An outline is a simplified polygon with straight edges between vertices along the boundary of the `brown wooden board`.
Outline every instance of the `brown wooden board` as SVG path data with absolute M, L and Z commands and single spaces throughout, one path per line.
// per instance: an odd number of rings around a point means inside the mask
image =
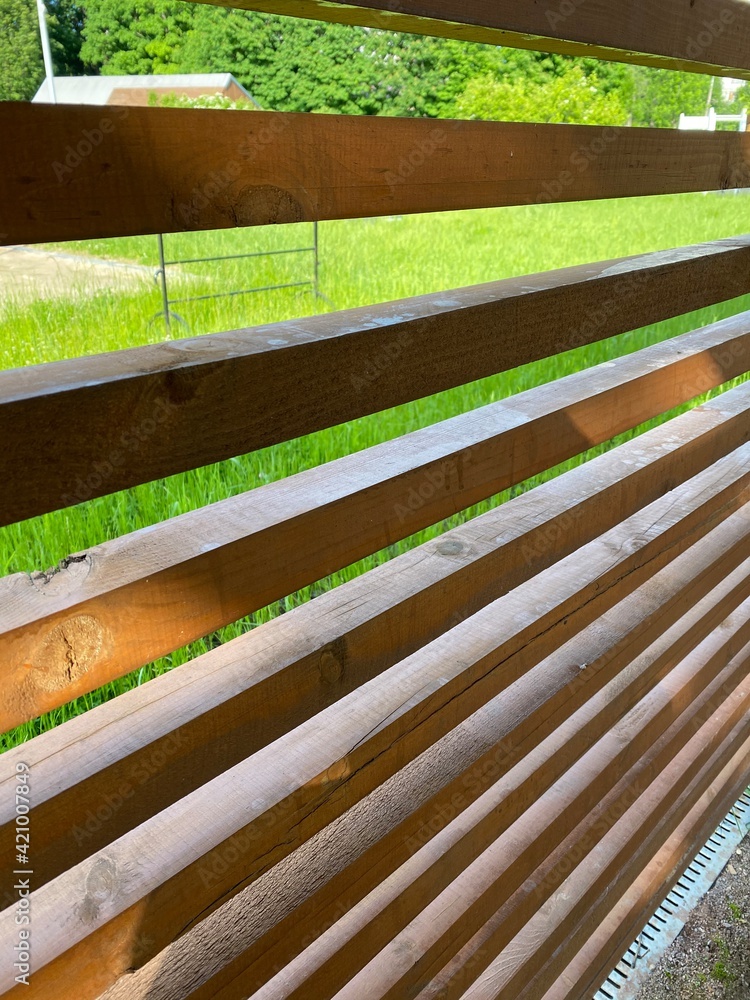
M 544 995 L 543 1000 L 576 1000 L 585 995 L 593 996 L 633 943 L 664 900 L 717 828 L 717 817 L 727 814 L 747 785 L 746 777 L 742 776 L 726 786 L 718 778 L 680 826 L 629 888 L 552 986 Z
M 585 748 L 609 727 L 621 704 L 630 704 L 664 677 L 687 651 L 702 643 L 695 655 L 707 660 L 735 655 L 747 639 L 745 625 L 733 632 L 727 645 L 711 631 L 719 628 L 723 615 L 745 597 L 747 581 L 741 566 L 703 599 L 693 590 L 684 593 L 694 603 L 689 612 L 655 641 L 642 655 L 623 667 L 636 648 L 622 643 L 598 673 L 578 672 L 567 705 L 534 729 L 531 721 L 539 710 L 539 692 L 563 663 L 570 673 L 572 664 L 591 663 L 595 625 L 575 637 L 532 670 L 517 684 L 460 726 L 420 760 L 418 774 L 412 765 L 358 807 L 367 818 L 368 841 L 362 849 L 363 831 L 352 824 L 352 813 L 312 842 L 294 860 L 294 879 L 281 865 L 161 956 L 158 983 L 146 975 L 130 980 L 131 999 L 172 1000 L 164 986 L 184 983 L 191 1000 L 243 1000 L 295 959 L 308 942 L 315 941 L 370 892 L 388 883 L 393 872 L 436 836 L 497 780 L 514 768 L 519 777 L 517 794 L 496 819 L 498 832 L 522 813 L 579 751 L 574 741 L 533 781 L 523 783 L 523 767 L 516 767 L 558 728 L 558 724 L 589 703 L 594 715 L 586 736 Z M 624 627 L 618 611 L 636 600 L 635 594 L 599 619 L 603 627 Z M 638 589 L 642 599 L 666 585 L 664 570 Z M 285 900 L 273 918 L 268 912 L 268 897 Z M 222 939 L 221 953 L 217 956 L 212 941 Z M 398 825 L 399 810 L 410 814 Z M 596 716 L 596 701 L 606 707 Z M 405 798 L 412 811 L 400 804 Z
M 617 0 L 555 0 L 542 4 L 503 0 L 422 0 L 222 0 L 202 0 L 217 5 L 340 23 L 564 54 L 750 79 L 750 14 L 742 0 L 696 0 L 692 3 L 666 0 L 634 8 Z
M 628 807 L 672 764 L 707 718 L 727 711 L 724 727 L 714 738 L 713 748 L 741 718 L 741 708 L 750 705 L 750 691 L 743 691 L 738 705 L 726 710 L 724 701 L 746 675 L 749 646 L 725 670 L 701 662 L 697 657 L 677 666 L 656 688 L 614 722 L 609 730 L 552 787 L 539 794 L 528 810 L 510 827 L 488 843 L 473 857 L 464 850 L 461 868 L 453 867 L 453 879 L 448 886 L 433 872 L 434 888 L 423 889 L 424 906 L 397 935 L 384 936 L 384 947 L 360 972 L 329 995 L 345 1000 L 365 995 L 372 1000 L 394 999 L 413 993 L 463 947 L 536 871 L 566 840 L 571 854 L 569 834 L 582 826 L 587 830 L 576 855 L 585 858 L 607 833 L 607 824 L 594 824 L 593 817 L 602 815 L 602 803 L 610 801 L 622 775 L 626 775 L 632 798 Z M 460 822 L 456 821 L 429 846 L 434 864 L 449 868 L 467 839 L 476 843 L 478 835 L 460 829 L 498 795 L 503 784 L 487 793 Z M 510 923 L 511 927 L 536 919 L 537 912 L 563 879 L 547 878 L 537 892 L 526 895 Z M 258 1000 L 280 1000 L 287 992 L 284 972 L 272 989 L 259 991 Z M 543 941 L 538 942 L 539 956 L 547 956 Z M 574 729 L 573 718 L 560 728 Z M 289 992 L 290 1000 L 302 994 Z M 747 624 L 747 608 L 742 621 Z M 397 881 L 405 881 L 402 871 Z M 306 956 L 298 964 L 304 968 Z
M 80 860 L 82 844 L 89 852 L 101 848 L 151 815 L 261 748 L 502 595 L 684 481 L 747 439 L 749 386 L 741 386 L 713 400 L 447 534 L 185 666 L 37 738 L 30 746 L 11 752 L 35 768 L 35 862 L 38 885 Z M 2 824 L 13 824 L 9 778 L 0 787 L 8 806 L 0 814 Z M 0 837 L 0 863 L 11 861 L 12 838 Z M 72 825 L 67 818 L 75 812 L 84 819 Z M 258 712 L 266 703 L 276 711 Z
M 405 214 L 750 187 L 749 135 L 728 132 L 700 133 L 663 129 L 469 121 L 436 122 L 430 119 L 253 112 L 167 108 L 113 108 L 9 102 L 0 104 L 0 130 L 6 139 L 0 151 L 0 242 L 6 245 Z
M 139 828 L 35 892 L 37 974 L 35 981 L 40 997 L 67 981 L 93 996 L 133 964 L 141 964 L 223 899 L 230 897 L 364 797 L 559 646 L 689 547 L 691 573 L 698 579 L 724 575 L 747 557 L 750 535 L 747 509 L 735 506 L 747 498 L 748 465 L 742 449 L 547 571 L 543 586 L 534 580 L 534 601 L 529 603 L 529 587 L 520 587 L 332 707 L 143 824 Z M 4 936 L 15 931 L 8 911 L 0 917 Z M 706 537 L 707 518 L 719 523 Z
M 745 678 L 727 700 L 726 704 L 698 731 L 685 749 L 665 772 L 661 790 L 666 805 L 672 797 L 672 790 L 666 788 L 670 777 L 678 786 L 681 782 L 680 773 L 690 756 L 685 750 L 702 755 L 705 747 L 714 745 L 710 730 L 717 731 L 729 709 L 736 711 L 741 705 L 733 733 L 724 743 L 703 775 L 684 795 L 676 811 L 663 818 L 663 806 L 658 810 L 656 823 L 648 821 L 649 803 L 658 798 L 657 783 L 645 793 L 643 802 L 637 803 L 594 849 L 590 865 L 577 868 L 571 878 L 566 881 L 567 899 L 563 900 L 560 893 L 551 898 L 513 943 L 501 978 L 515 966 L 527 943 L 534 942 L 537 948 L 537 959 L 521 976 L 522 990 L 512 985 L 497 993 L 489 993 L 496 1000 L 531 1000 L 538 997 L 555 982 L 559 974 L 608 913 L 624 888 L 646 867 L 655 848 L 664 843 L 707 785 L 750 731 L 750 689 L 745 668 Z M 543 945 L 536 938 L 541 926 L 549 936 Z M 483 992 L 481 988 L 475 994 L 469 990 L 467 1000 L 479 1000 Z M 718 824 L 724 812 L 712 812 L 712 817 Z M 735 786 L 740 773 L 735 772 L 732 782 Z M 749 773 L 746 759 L 743 774 Z
M 730 658 L 725 639 L 736 632 L 735 648 L 742 651 L 750 639 L 750 602 L 745 602 L 694 654 L 680 661 L 679 642 L 673 652 L 678 664 L 650 689 L 646 678 L 642 699 L 628 683 L 638 672 L 649 674 L 650 658 L 643 656 L 633 670 L 627 669 L 572 716 L 562 721 L 550 736 L 430 842 L 257 994 L 257 1000 L 297 1000 L 311 996 L 332 996 L 345 986 L 347 998 L 395 993 L 397 983 L 407 995 L 430 950 L 420 951 L 419 942 L 439 933 L 433 902 L 442 891 L 458 894 L 460 881 L 472 886 L 469 894 L 490 893 L 494 909 L 531 875 L 539 864 L 598 804 L 622 774 L 633 768 L 641 781 L 647 763 L 655 776 L 695 732 L 692 723 L 710 710 L 711 697 L 733 678 L 737 682 L 747 671 L 742 659 L 727 677 L 716 678 Z M 638 602 L 624 602 L 597 623 L 597 651 L 577 650 L 590 668 L 614 655 L 629 627 L 623 604 L 632 603 L 638 621 Z M 484 920 L 457 906 L 450 921 L 444 923 L 440 950 L 456 949 L 455 940 L 471 938 L 471 920 Z M 678 718 L 680 724 L 655 756 L 651 751 Z M 520 797 L 525 784 L 531 791 Z
M 750 238 L 738 238 L 512 279 L 365 308 L 112 353 L 0 372 L 0 436 L 5 444 L 0 460 L 0 523 L 10 523 L 188 469 L 229 458 L 422 397 L 745 293 L 750 289 Z
M 558 730 L 554 718 L 522 740 L 516 720 L 532 717 L 539 702 L 539 679 L 569 656 L 568 665 L 589 657 L 589 649 L 578 646 L 581 634 L 536 667 L 511 691 L 504 692 L 445 738 L 430 753 L 404 771 L 312 841 L 286 865 L 278 866 L 135 974 L 118 984 L 110 1000 L 170 1000 L 187 995 L 193 1000 L 245 1000 L 297 956 L 309 942 L 319 938 L 370 892 L 387 885 L 393 872 L 431 840 L 496 781 L 526 758 L 530 748 Z M 670 671 L 697 636 L 709 634 L 721 624 L 721 609 L 729 599 L 736 604 L 739 579 L 746 589 L 745 569 L 741 566 L 622 672 L 618 683 L 618 655 L 602 672 L 615 675 L 605 690 L 592 697 L 605 708 L 597 717 L 595 706 L 584 749 L 611 725 L 611 714 L 619 712 L 619 704 L 631 704 Z M 574 740 L 536 779 L 525 783 L 520 773 L 517 792 L 496 819 L 498 830 L 518 817 L 579 752 Z M 709 660 L 735 655 L 747 639 L 747 625 L 735 630 L 727 646 L 719 633 L 702 645 L 699 657 Z M 588 697 L 590 680 L 585 679 L 559 718 L 568 717 Z M 599 621 L 622 628 L 615 608 Z M 640 589 L 656 593 L 660 573 Z M 352 825 L 352 814 L 360 814 L 359 825 Z M 408 814 L 400 825 L 397 817 Z
M 551 877 L 556 880 L 555 869 L 575 868 L 575 859 L 569 854 L 591 823 L 580 825 L 565 843 L 552 854 L 522 889 L 517 891 L 472 940 L 418 996 L 418 1000 L 457 1000 L 466 996 L 473 999 L 495 997 L 493 979 L 504 977 L 513 960 L 508 949 L 493 963 L 496 941 L 507 941 L 509 928 L 503 932 L 503 924 L 517 905 L 536 893 L 538 887 Z M 667 813 L 673 823 L 679 823 L 705 794 L 712 803 L 704 814 L 707 820 L 703 828 L 710 832 L 725 814 L 728 804 L 741 788 L 750 762 L 750 742 L 746 741 L 720 771 L 721 763 L 742 738 L 741 731 L 748 723 L 742 719 L 703 771 L 703 778 L 692 783 L 690 788 Z M 633 812 L 627 809 L 628 800 L 633 801 L 628 776 L 624 776 L 614 794 L 596 810 L 593 820 L 595 824 L 603 819 L 609 831 L 595 848 L 593 862 L 597 861 L 615 841 L 632 834 Z M 660 830 L 639 821 L 642 836 L 630 858 L 625 858 L 618 873 L 613 872 L 613 881 L 622 884 L 639 875 L 648 864 L 649 857 L 673 836 L 669 821 L 660 824 Z M 645 793 L 658 805 L 659 791 L 668 795 L 667 780 L 661 778 Z M 593 865 L 587 866 L 583 863 L 564 884 L 575 883 L 592 871 Z M 609 894 L 608 905 L 599 911 L 603 915 L 616 905 L 618 897 L 615 890 Z M 555 894 L 546 905 L 550 911 L 556 899 L 565 905 L 565 890 Z M 519 931 L 515 944 L 529 939 L 522 924 L 517 924 Z M 644 812 L 642 799 L 634 804 L 642 819 Z M 679 779 L 678 767 L 671 766 L 668 770 Z M 715 719 L 703 728 L 716 730 Z M 493 962 L 485 977 L 480 975 Z M 688 756 L 687 749 L 682 752 L 683 759 Z M 545 963 L 541 956 L 537 967 Z
M 8 693 L 0 721 L 4 729 L 93 689 L 445 517 L 520 482 L 744 372 L 749 365 L 750 313 L 746 313 L 473 411 L 315 469 L 112 541 L 68 560 L 59 574 L 16 575 L 1 582 L 0 642 L 3 652 L 2 674 Z

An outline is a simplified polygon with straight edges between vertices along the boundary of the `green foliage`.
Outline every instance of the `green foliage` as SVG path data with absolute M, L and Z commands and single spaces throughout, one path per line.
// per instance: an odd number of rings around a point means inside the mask
M 725 983 L 732 982 L 736 979 L 736 975 L 728 968 L 723 960 L 719 960 L 714 964 L 710 974 L 713 979 L 719 982 Z
M 692 115 L 706 115 L 710 85 L 710 78 L 703 75 L 642 67 L 633 67 L 635 85 L 632 109 L 634 125 L 672 128 L 676 127 L 681 113 Z
M 44 76 L 35 0 L 2 0 L 0 7 L 0 78 L 0 100 L 29 100 L 37 90 Z
M 182 94 L 158 94 L 154 92 L 149 94 L 148 101 L 149 106 L 189 108 L 220 110 L 258 110 L 256 105 L 249 101 L 245 100 L 234 101 L 223 93 L 207 94 L 196 97 L 192 97 Z
M 711 106 L 720 114 L 739 114 L 743 107 L 750 108 L 750 88 L 747 84 L 741 87 L 731 102 L 723 98 L 720 80 L 697 74 L 675 72 L 644 67 L 633 67 L 634 89 L 632 100 L 633 124 L 639 126 L 673 128 L 677 126 L 681 113 L 697 116 L 706 115 Z M 730 125 L 731 129 L 736 130 L 736 125 Z
M 446 113 L 471 76 L 502 68 L 502 56 L 494 47 L 459 43 L 450 40 L 431 38 L 222 8 L 206 7 L 196 10 L 193 30 L 186 40 L 181 67 L 188 72 L 231 71 L 264 108 L 287 111 L 325 111 L 342 113 L 437 117 Z
M 721 935 L 717 934 L 712 939 L 713 942 L 717 947 L 722 958 L 730 958 L 730 953 L 728 945 Z
M 104 75 L 150 74 L 174 73 L 181 70 L 182 48 L 195 16 L 193 5 L 175 0 L 98 0 L 86 3 L 86 15 L 81 56 L 87 64 L 99 68 Z
M 44 70 L 37 12 L 35 0 L 0 0 L 0 100 L 31 100 L 44 78 Z M 73 0 L 45 0 L 48 13 L 48 27 L 55 75 L 75 75 L 84 71 L 80 56 L 83 8 Z
M 576 124 L 624 125 L 627 121 L 628 113 L 617 90 L 604 91 L 595 75 L 586 75 L 581 65 L 574 65 L 561 74 L 552 76 L 541 82 L 532 82 L 527 78 L 499 80 L 486 76 L 471 81 L 455 105 L 461 117 L 494 120 L 536 122 L 558 122 Z
M 471 79 L 478 76 L 502 73 L 506 65 L 504 51 L 495 47 L 459 42 L 452 40 L 381 31 L 366 32 L 364 53 L 374 71 L 376 84 L 375 97 L 378 113 L 396 116 L 447 117 L 453 111 L 456 100 Z
M 523 50 L 517 50 L 301 19 L 172 0 L 46 0 L 55 74 L 160 74 L 174 72 L 233 72 L 265 109 L 407 116 L 496 118 L 517 120 L 675 127 L 681 112 L 704 115 L 710 101 L 719 113 L 736 113 L 750 102 L 750 86 L 743 87 L 732 102 L 723 101 L 718 81 L 712 93 L 710 77 Z M 0 99 L 31 99 L 44 76 L 34 0 L 0 0 Z
M 344 113 L 374 113 L 378 108 L 373 96 L 377 79 L 361 48 L 366 37 L 363 29 L 206 6 L 195 11 L 194 28 L 186 40 L 180 69 L 186 72 L 232 72 L 264 108 L 289 111 L 336 111 Z
M 743 924 L 747 922 L 744 918 L 742 907 L 732 901 L 728 901 L 728 905 L 732 919 L 736 922 Z
M 66 76 L 81 75 L 86 71 L 81 56 L 81 48 L 83 41 L 82 33 L 85 20 L 85 13 L 82 4 L 73 0 L 44 0 L 47 5 L 50 40 L 55 75 Z

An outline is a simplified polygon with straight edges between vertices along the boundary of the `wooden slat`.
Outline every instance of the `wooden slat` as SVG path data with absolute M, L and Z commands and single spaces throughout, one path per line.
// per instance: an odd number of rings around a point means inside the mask
M 582 824 L 545 862 L 528 882 L 504 905 L 451 963 L 418 996 L 418 1000 L 480 1000 L 497 997 L 515 966 L 513 950 L 523 948 L 557 902 L 563 907 L 588 874 L 594 880 L 603 869 L 609 876 L 613 891 L 605 893 L 606 903 L 598 912 L 602 919 L 617 898 L 617 886 L 625 885 L 642 871 L 651 855 L 669 839 L 675 829 L 710 787 L 738 789 L 745 778 L 750 761 L 750 742 L 747 738 L 747 719 L 740 719 L 715 753 L 667 812 L 659 818 L 659 810 L 670 798 L 675 783 L 681 783 L 687 765 L 691 770 L 707 756 L 703 751 L 727 727 L 727 719 L 738 717 L 734 707 L 742 702 L 741 695 L 728 703 L 698 731 L 703 740 L 694 738 L 665 771 L 635 803 L 636 817 L 626 804 L 633 796 L 628 775 L 624 776 L 615 789 L 599 806 L 589 822 Z M 517 907 L 536 895 L 537 889 L 568 859 L 590 827 L 603 819 L 610 829 L 564 884 L 569 893 L 557 892 L 527 924 L 522 914 L 508 927 L 506 923 Z M 709 810 L 715 825 L 723 816 L 724 796 L 719 794 L 716 814 Z M 517 930 L 517 938 L 497 958 L 493 956 Z M 622 805 L 625 809 L 622 819 L 613 823 Z M 537 970 L 546 960 L 540 956 L 536 963 Z M 534 967 L 525 982 L 533 978 Z M 554 951 L 551 945 L 544 958 Z M 524 989 L 521 982 L 516 996 Z M 612 818 L 607 815 L 614 805 Z
M 506 772 L 525 759 L 530 749 L 557 727 L 553 718 L 522 740 L 516 720 L 531 717 L 538 711 L 540 682 L 569 649 L 568 666 L 590 656 L 576 638 L 535 668 L 510 692 L 503 693 L 441 741 L 431 752 L 400 773 L 397 782 L 382 787 L 294 857 L 294 867 L 279 866 L 157 958 L 158 975 L 151 964 L 130 977 L 116 989 L 111 1000 L 173 1000 L 184 995 L 192 1000 L 244 1000 L 297 956 L 308 941 L 313 941 L 361 899 L 378 886 Z M 648 667 L 636 661 L 622 673 L 622 685 L 615 695 L 631 701 L 669 671 L 681 654 L 722 623 L 722 607 L 735 607 L 747 585 L 742 567 L 697 604 L 640 657 Z M 519 789 L 513 808 L 522 811 L 556 774 L 556 761 L 551 770 L 539 775 L 539 785 Z M 580 684 L 573 683 L 566 716 L 590 696 L 590 676 Z M 617 676 L 621 659 L 617 656 L 594 679 Z M 738 630 L 725 648 L 732 656 L 743 637 Z M 605 731 L 611 720 L 600 719 L 589 732 Z M 661 573 L 642 587 L 656 593 Z M 359 824 L 351 822 L 355 814 L 360 814 Z M 505 811 L 496 821 L 505 823 Z M 214 942 L 223 942 L 219 954 Z
M 365 996 L 370 1000 L 391 1000 L 412 994 L 417 983 L 428 981 L 483 925 L 580 825 L 586 826 L 589 840 L 582 838 L 584 856 L 603 836 L 602 826 L 592 822 L 625 773 L 635 793 L 645 789 L 672 762 L 714 710 L 720 710 L 727 696 L 747 674 L 748 646 L 727 671 L 720 671 L 696 657 L 680 665 L 618 721 L 548 790 L 540 791 L 524 815 L 506 829 L 502 820 L 495 836 L 490 822 L 483 838 L 479 823 L 489 808 L 492 821 L 503 814 L 505 779 L 488 791 L 460 821 L 454 821 L 424 852 L 428 858 L 417 857 L 391 881 L 402 886 L 408 906 L 408 870 L 433 862 L 432 880 L 416 902 L 419 909 L 402 917 L 400 900 L 393 935 L 379 923 L 370 933 L 381 932 L 382 950 L 366 965 L 344 951 L 324 971 L 330 975 L 320 993 L 313 992 L 321 977 L 310 978 L 310 993 L 288 989 L 286 969 L 269 989 L 258 991 L 256 1000 L 297 1000 L 301 996 L 328 995 L 344 1000 Z M 533 914 L 558 885 L 550 881 L 545 891 L 528 895 L 526 910 Z M 362 970 L 352 978 L 340 976 L 339 964 L 350 957 Z M 574 717 L 561 725 L 561 731 L 574 731 L 578 720 Z M 373 911 L 391 886 L 383 886 L 375 895 Z M 734 706 L 725 731 L 738 721 L 739 711 Z M 750 691 L 743 692 L 742 706 L 750 705 Z M 303 970 L 311 963 L 305 954 L 299 964 Z M 553 733 L 550 752 L 560 736 Z M 740 620 L 747 627 L 747 607 Z M 326 937 L 336 939 L 338 928 Z M 446 868 L 453 876 L 447 885 Z
M 3 728 L 53 708 L 365 556 L 581 452 L 744 372 L 748 366 L 750 312 L 528 391 L 379 446 L 105 544 L 78 556 L 51 579 L 20 574 L 2 581 L 1 642 L 8 695 L 0 720 Z
M 701 0 L 688 4 L 673 0 L 634 7 L 619 0 L 553 0 L 547 4 L 521 3 L 516 0 L 471 0 L 379 0 L 201 0 L 223 6 L 312 19 L 492 44 L 748 79 L 750 75 L 750 13 L 743 0 Z
M 750 236 L 571 268 L 332 314 L 0 373 L 0 434 L 5 444 L 0 469 L 0 523 L 8 523 L 267 446 L 428 395 L 746 293 L 750 288 Z
M 336 852 L 322 858 L 319 872 L 306 856 L 295 869 L 309 895 L 301 905 L 297 885 L 293 906 L 267 928 L 257 917 L 268 889 L 261 884 L 243 895 L 223 918 L 223 909 L 208 926 L 198 928 L 168 957 L 162 956 L 160 964 L 164 977 L 178 989 L 183 981 L 192 1000 L 243 1000 L 295 959 L 307 941 L 313 941 L 388 877 L 505 773 L 521 764 L 532 747 L 557 728 L 554 716 L 523 741 L 515 720 L 532 717 L 538 710 L 538 690 L 567 655 L 569 664 L 592 661 L 589 649 L 581 648 L 584 632 L 533 669 L 516 687 L 513 699 L 507 691 L 451 734 L 452 755 L 429 753 L 429 773 L 442 775 L 442 788 L 425 803 L 413 791 L 426 785 L 424 774 L 401 775 L 398 786 L 375 793 L 366 815 L 393 816 L 396 797 L 411 797 L 414 811 L 399 825 L 382 828 L 374 833 L 379 839 L 347 866 L 340 858 L 340 842 L 361 841 L 363 835 L 347 821 L 335 829 Z M 631 701 L 668 672 L 676 661 L 720 625 L 724 614 L 742 600 L 746 581 L 741 567 L 701 601 L 693 592 L 694 607 L 630 665 L 622 670 L 622 661 L 633 652 L 624 649 L 596 674 L 596 685 L 583 673 L 583 684 L 571 684 L 575 693 L 558 717 L 567 717 L 596 690 L 600 681 L 612 676 L 604 696 L 612 699 L 612 715 L 616 715 L 619 696 Z M 129 1000 L 169 1000 L 145 971 L 141 981 L 131 978 Z M 522 811 L 555 779 L 557 760 L 524 795 L 522 784 L 513 809 Z M 280 895 L 290 895 L 288 874 L 269 873 Z M 722 649 L 731 657 L 746 638 L 741 628 Z M 225 962 L 217 962 L 209 943 L 221 937 Z M 664 570 L 641 588 L 641 592 L 655 591 L 663 582 Z M 509 803 L 496 819 L 497 827 L 513 820 Z M 606 729 L 612 719 L 596 721 L 589 733 Z M 602 623 L 616 619 L 617 608 L 600 619 Z M 468 757 L 487 747 L 484 753 L 467 766 Z M 477 751 L 477 733 L 487 734 Z M 456 757 L 464 763 L 454 778 Z M 309 849 L 319 852 L 318 841 L 312 841 Z M 712 656 L 705 644 L 700 655 Z M 563 770 L 570 759 L 562 758 Z
M 76 996 L 93 996 L 128 968 L 143 963 L 219 901 L 235 894 L 262 870 L 267 870 L 403 767 L 574 634 L 580 631 L 688 547 L 693 579 L 710 578 L 709 589 L 749 555 L 750 525 L 746 508 L 735 509 L 747 496 L 748 465 L 742 449 L 547 571 L 543 586 L 537 580 L 522 586 L 318 716 L 187 797 L 34 893 L 38 997 L 48 996 L 51 983 L 56 997 L 62 1000 L 60 983 L 75 984 Z M 15 933 L 10 912 L 5 911 L 3 934 Z M 709 523 L 721 522 L 703 539 Z
M 167 108 L 111 109 L 7 102 L 0 105 L 0 129 L 8 140 L 0 149 L 0 215 L 4 244 L 29 243 L 272 224 L 699 191 L 750 186 L 748 135 L 726 132 L 702 133 L 637 128 L 467 121 L 435 122 L 428 119 L 222 111 Z
M 660 903 L 677 883 L 718 825 L 717 818 L 727 814 L 747 785 L 746 776 L 740 773 L 739 779 L 725 784 L 720 775 L 684 821 L 623 896 L 550 990 L 544 994 L 543 1000 L 577 1000 L 581 997 L 593 995 L 639 934 Z
M 662 776 L 608 833 L 589 857 L 589 865 L 577 868 L 572 878 L 566 880 L 567 898 L 557 893 L 527 925 L 508 950 L 467 994 L 466 1000 L 528 1000 L 541 994 L 554 983 L 559 973 L 608 912 L 621 891 L 647 863 L 655 848 L 665 842 L 705 789 L 750 734 L 750 686 L 747 676 L 729 696 L 725 704 L 695 735 Z M 692 772 L 692 759 L 699 760 L 706 755 L 706 748 L 715 748 L 716 733 L 721 731 L 733 714 L 736 721 L 735 728 L 698 779 L 694 780 L 675 811 L 662 818 L 664 806 L 669 806 L 675 791 L 685 784 L 683 774 Z M 529 945 L 535 950 L 535 960 L 524 962 L 523 957 Z M 525 965 L 525 970 L 519 974 L 517 969 Z M 717 822 L 723 817 L 714 813 Z M 747 774 L 747 759 L 743 771 Z
M 35 740 L 22 750 L 35 775 L 35 866 L 38 885 L 79 861 L 82 843 L 88 851 L 98 850 L 162 808 L 283 734 L 519 584 L 608 529 L 747 440 L 750 384 L 737 388 L 471 522 L 300 608 L 168 675 Z M 113 789 L 126 789 L 129 808 L 112 810 L 105 824 L 96 820 L 96 813 Z M 12 840 L 0 826 L 0 866 L 11 861 Z M 75 814 L 95 817 L 86 827 L 66 821 Z M 12 811 L 0 814 L 0 823 L 13 823 Z M 254 663 L 254 672 L 248 677 L 245 663 Z
M 465 879 L 472 864 L 495 908 L 532 874 L 537 865 L 591 812 L 622 774 L 633 768 L 641 783 L 647 763 L 655 776 L 694 733 L 691 722 L 705 712 L 716 676 L 732 656 L 726 645 L 731 635 L 738 653 L 750 641 L 750 601 L 746 601 L 694 654 L 678 664 L 653 687 L 653 667 L 660 659 L 645 654 L 572 716 L 562 721 L 550 736 L 426 846 L 256 995 L 258 1000 L 296 1000 L 311 996 L 332 996 L 345 987 L 342 997 L 408 995 L 429 954 L 412 947 L 423 933 L 440 936 L 432 902 L 443 890 L 460 891 L 454 880 Z M 596 635 L 587 637 L 592 646 L 581 649 L 577 639 L 559 654 L 580 658 L 595 670 L 625 644 L 632 629 L 638 630 L 640 603 L 626 601 L 596 623 Z M 439 948 L 445 951 L 453 947 L 453 932 L 465 940 L 472 936 L 470 912 L 459 916 L 454 909 Z M 651 750 L 678 717 L 681 727 L 655 756 Z M 634 620 L 627 621 L 624 604 L 635 604 Z M 679 662 L 679 639 L 670 656 Z M 745 676 L 744 659 L 734 673 Z M 639 701 L 637 678 L 645 693 Z M 556 655 L 544 663 L 551 667 Z

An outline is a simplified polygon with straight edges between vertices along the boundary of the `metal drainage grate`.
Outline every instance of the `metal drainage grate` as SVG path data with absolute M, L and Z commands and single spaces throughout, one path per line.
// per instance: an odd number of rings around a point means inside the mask
M 666 898 L 596 994 L 593 1000 L 633 1000 L 671 944 L 680 934 L 694 909 L 716 881 L 750 828 L 750 795 L 746 792 L 741 797 Z

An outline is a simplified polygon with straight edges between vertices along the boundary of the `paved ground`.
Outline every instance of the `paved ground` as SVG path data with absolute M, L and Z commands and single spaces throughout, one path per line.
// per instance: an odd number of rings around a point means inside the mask
M 25 247 L 0 247 L 0 303 L 9 298 L 24 301 L 75 295 L 86 295 L 96 291 L 134 289 L 154 286 L 154 269 L 144 266 Z

